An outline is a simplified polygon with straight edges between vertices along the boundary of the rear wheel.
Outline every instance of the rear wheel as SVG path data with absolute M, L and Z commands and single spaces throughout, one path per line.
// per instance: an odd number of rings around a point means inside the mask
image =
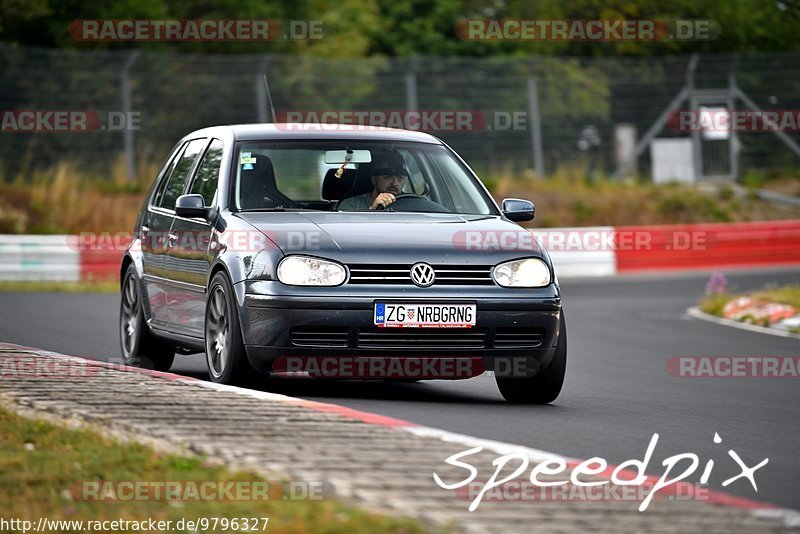
M 238 313 L 236 307 L 232 286 L 224 273 L 220 272 L 213 277 L 208 291 L 205 326 L 205 341 L 207 365 L 210 378 L 213 382 L 227 384 L 239 384 L 260 375 L 249 363 L 244 347 Z
M 558 396 L 562 388 L 566 370 L 567 348 L 567 339 L 566 326 L 563 309 L 560 316 L 560 322 L 558 340 L 554 357 L 547 368 L 538 372 L 535 376 L 529 377 L 512 378 L 496 376 L 496 381 L 501 394 L 508 402 L 524 404 L 546 404 L 554 401 Z
M 171 367 L 174 359 L 175 351 L 174 347 L 154 337 L 150 331 L 144 317 L 143 300 L 140 287 L 134 266 L 130 264 L 124 276 L 122 287 L 120 313 L 120 336 L 121 350 L 125 364 L 160 371 L 168 371 Z

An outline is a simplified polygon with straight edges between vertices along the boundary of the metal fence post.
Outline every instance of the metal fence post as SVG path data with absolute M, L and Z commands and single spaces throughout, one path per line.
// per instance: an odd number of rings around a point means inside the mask
M 406 111 L 418 111 L 418 106 L 416 74 L 419 60 L 417 56 L 411 58 L 408 69 L 405 76 L 406 106 Z
M 533 160 L 533 168 L 538 176 L 544 177 L 544 165 L 541 132 L 537 82 L 535 75 L 535 64 L 527 80 L 528 101 L 530 120 L 530 129 Z
M 123 68 L 121 75 L 121 87 L 123 116 L 126 123 L 123 131 L 127 181 L 131 182 L 135 181 L 136 175 L 134 137 L 134 133 L 130 123 L 131 111 L 130 76 L 130 70 L 140 54 L 140 50 L 135 50 L 129 56 Z

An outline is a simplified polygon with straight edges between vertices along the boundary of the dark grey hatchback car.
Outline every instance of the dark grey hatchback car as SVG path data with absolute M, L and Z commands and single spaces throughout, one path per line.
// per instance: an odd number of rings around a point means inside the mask
M 486 370 L 493 371 L 501 394 L 510 402 L 549 403 L 560 394 L 566 367 L 566 328 L 558 282 L 549 255 L 530 234 L 515 223 L 535 217 L 532 202 L 506 198 L 500 210 L 476 175 L 454 151 L 436 137 L 417 132 L 356 126 L 256 124 L 207 128 L 189 134 L 176 145 L 155 180 L 136 221 L 133 240 L 122 260 L 120 330 L 122 353 L 127 363 L 167 371 L 176 353 L 205 353 L 211 381 L 228 384 L 250 381 L 266 373 L 358 379 L 397 378 L 405 380 L 472 377 Z

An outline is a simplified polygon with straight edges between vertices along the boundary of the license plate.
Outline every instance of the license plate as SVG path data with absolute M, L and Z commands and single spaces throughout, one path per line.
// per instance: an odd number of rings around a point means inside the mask
M 379 327 L 441 327 L 445 328 L 466 327 L 471 327 L 475 325 L 476 317 L 476 304 L 436 304 L 414 303 L 390 303 L 376 302 L 374 309 L 374 324 Z

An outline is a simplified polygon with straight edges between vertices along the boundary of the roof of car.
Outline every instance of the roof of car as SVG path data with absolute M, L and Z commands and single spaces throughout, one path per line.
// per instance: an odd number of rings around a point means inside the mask
M 343 139 L 385 141 L 405 141 L 441 144 L 440 140 L 433 136 L 422 132 L 390 128 L 377 127 L 361 125 L 334 124 L 264 123 L 262 124 L 246 124 L 217 126 L 196 131 L 191 135 L 213 135 L 220 130 L 228 130 L 236 140 L 280 140 L 323 139 L 328 140 Z

